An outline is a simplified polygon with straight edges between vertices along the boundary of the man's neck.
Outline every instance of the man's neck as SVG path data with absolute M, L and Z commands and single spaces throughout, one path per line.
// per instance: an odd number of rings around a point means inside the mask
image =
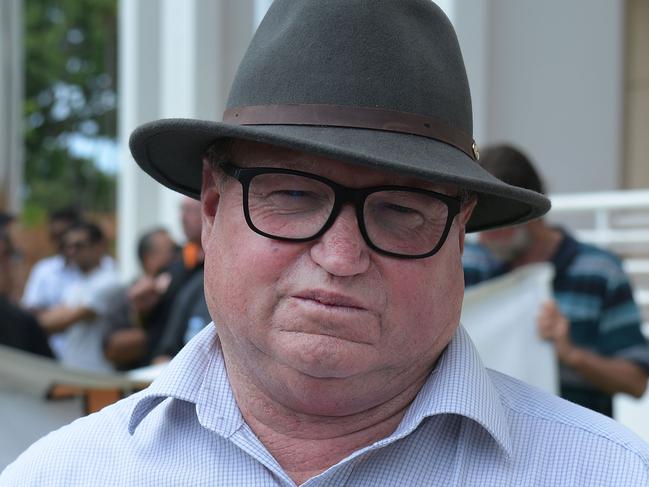
M 268 394 L 245 377 L 229 367 L 228 373 L 234 394 L 244 419 L 259 439 L 291 478 L 298 485 L 321 473 L 356 451 L 392 434 L 400 423 L 408 407 L 424 384 L 428 374 L 421 377 L 406 390 L 387 401 L 360 412 L 339 416 L 326 416 L 297 413 L 277 402 Z

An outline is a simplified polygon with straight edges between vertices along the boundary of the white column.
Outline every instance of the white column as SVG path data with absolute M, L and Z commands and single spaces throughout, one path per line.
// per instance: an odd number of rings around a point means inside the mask
M 257 27 L 263 18 L 271 4 L 273 3 L 273 0 L 254 0 L 254 15 L 255 27 Z
M 22 134 L 23 118 L 22 110 L 23 88 L 23 37 L 22 0 L 1 0 L 0 5 L 0 208 L 17 214 L 21 208 L 21 193 L 24 155 Z
M 118 230 L 117 255 L 124 278 L 131 278 L 139 270 L 135 250 L 138 236 L 149 227 L 160 224 L 160 186 L 142 171 L 134 162 L 128 148 L 128 138 L 133 129 L 144 122 L 160 117 L 159 97 L 160 49 L 158 44 L 160 27 L 160 8 L 158 0 L 141 0 L 137 1 L 120 1 L 119 6 L 119 60 L 120 64 L 118 126 L 120 153 L 120 171 L 118 177 Z
M 252 36 L 255 24 L 255 0 L 140 0 L 136 1 L 122 0 L 120 4 L 120 125 L 119 130 L 122 169 L 119 180 L 118 203 L 119 232 L 118 255 L 123 276 L 130 277 L 137 272 L 135 249 L 137 239 L 142 232 L 156 225 L 162 225 L 170 229 L 178 239 L 182 239 L 180 224 L 179 203 L 181 196 L 157 183 L 139 169 L 133 161 L 127 147 L 128 138 L 133 129 L 142 123 L 161 118 L 175 118 L 182 117 L 220 121 L 231 82 L 239 62 Z

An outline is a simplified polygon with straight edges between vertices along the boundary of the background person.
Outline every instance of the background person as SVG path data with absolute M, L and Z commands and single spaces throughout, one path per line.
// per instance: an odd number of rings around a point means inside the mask
M 111 304 L 107 318 L 110 324 L 105 340 L 104 349 L 105 356 L 120 370 L 135 368 L 149 364 L 153 357 L 152 353 L 157 347 L 168 320 L 164 299 L 171 300 L 172 296 L 168 292 L 173 278 L 168 269 L 172 263 L 179 260 L 179 248 L 166 229 L 156 228 L 147 232 L 140 237 L 137 248 L 137 253 L 143 274 L 116 296 L 116 300 Z
M 38 317 L 41 327 L 48 333 L 63 333 L 63 345 L 59 359 L 65 366 L 96 372 L 109 372 L 113 370 L 112 364 L 105 359 L 103 351 L 103 338 L 109 325 L 106 316 L 117 292 L 120 288 L 119 279 L 115 272 L 102 266 L 102 262 L 106 249 L 105 237 L 102 231 L 96 224 L 88 222 L 80 222 L 68 229 L 63 236 L 63 251 L 69 261 L 79 269 L 80 277 L 64 289 L 61 304 L 40 313 Z
M 113 307 L 116 312 L 111 313 L 111 320 L 119 330 L 110 333 L 106 343 L 106 356 L 120 367 L 139 367 L 152 362 L 159 363 L 166 362 L 175 355 L 190 338 L 211 321 L 208 313 L 203 290 L 203 265 L 204 255 L 201 242 L 201 215 L 200 202 L 186 197 L 181 202 L 180 208 L 181 224 L 186 240 L 182 247 L 180 258 L 173 259 L 159 277 L 154 278 L 146 275 L 134 283 L 128 291 L 131 313 L 130 324 L 141 324 L 148 330 L 146 344 L 143 348 L 142 331 L 136 331 L 137 327 L 129 326 L 121 306 L 117 305 Z M 131 329 L 125 330 L 120 322 Z
M 38 315 L 50 309 L 61 305 L 66 289 L 76 283 L 83 276 L 78 267 L 64 254 L 63 243 L 63 237 L 67 230 L 83 221 L 81 214 L 75 207 L 66 207 L 52 211 L 48 218 L 48 230 L 50 241 L 56 253 L 40 260 L 32 267 L 27 280 L 21 301 L 22 306 L 32 313 Z M 60 357 L 63 352 L 63 338 L 60 334 L 49 331 L 49 343 L 56 356 Z M 101 266 L 106 270 L 114 270 L 114 261 L 109 255 L 103 255 L 101 261 Z
M 562 397 L 606 415 L 613 416 L 612 396 L 620 391 L 639 398 L 645 392 L 649 370 L 649 346 L 641 331 L 642 318 L 634 299 L 629 279 L 622 267 L 619 258 L 606 250 L 578 241 L 563 228 L 551 226 L 541 218 L 518 226 L 486 231 L 479 234 L 479 244 L 467 244 L 463 259 L 466 286 L 470 286 L 508 272 L 526 264 L 549 261 L 556 271 L 553 282 L 554 300 L 545 304 L 539 312 L 538 323 L 539 335 L 553 344 L 560 367 L 560 392 Z M 545 194 L 544 184 L 530 160 L 519 150 L 509 145 L 499 145 L 482 150 L 481 164 L 486 170 L 506 183 Z
M 45 334 L 41 329 L 35 317 L 11 302 L 10 297 L 12 286 L 12 277 L 13 269 L 12 262 L 14 250 L 7 228 L 0 228 L 0 344 L 14 347 L 32 353 L 52 358 L 53 356 Z
M 19 250 L 14 246 L 12 238 L 12 226 L 15 220 L 13 215 L 4 211 L 0 211 L 0 231 L 3 235 L 3 238 L 7 239 L 7 244 L 11 249 L 10 260 L 4 264 L 8 266 L 6 276 L 4 277 L 5 281 L 3 285 L 5 289 L 4 294 L 5 298 L 15 304 L 19 301 L 22 293 L 22 289 L 24 282 L 24 266 L 23 257 Z

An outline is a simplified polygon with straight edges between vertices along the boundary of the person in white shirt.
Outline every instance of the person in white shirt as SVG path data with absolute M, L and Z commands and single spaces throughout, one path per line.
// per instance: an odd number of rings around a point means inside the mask
M 48 230 L 51 243 L 57 253 L 39 260 L 32 268 L 25 286 L 20 304 L 30 312 L 38 315 L 61 304 L 65 289 L 75 283 L 81 278 L 82 274 L 77 266 L 63 255 L 63 237 L 67 230 L 81 221 L 81 214 L 74 207 L 67 207 L 50 212 L 48 223 Z M 63 334 L 54 333 L 49 336 L 49 345 L 57 357 L 61 356 L 63 344 Z M 104 255 L 101 260 L 101 266 L 107 270 L 115 269 L 114 261 L 110 256 Z
M 66 366 L 97 372 L 107 372 L 114 369 L 103 353 L 102 340 L 105 335 L 108 324 L 105 317 L 120 287 L 119 279 L 113 270 L 105 269 L 101 264 L 105 251 L 105 237 L 100 228 L 93 223 L 83 222 L 75 225 L 66 232 L 63 238 L 63 248 L 66 258 L 79 269 L 79 277 L 72 283 L 67 285 L 62 291 L 61 304 L 41 313 L 38 318 L 46 333 L 63 333 L 64 341 L 63 346 L 59 351 L 59 358 Z

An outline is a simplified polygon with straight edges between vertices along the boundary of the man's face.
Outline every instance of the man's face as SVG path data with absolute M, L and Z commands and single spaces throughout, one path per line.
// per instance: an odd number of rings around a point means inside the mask
M 368 409 L 392 398 L 426 375 L 458 326 L 463 290 L 463 273 L 461 263 L 465 224 L 473 207 L 469 204 L 456 218 L 447 240 L 437 254 L 425 259 L 399 259 L 378 254 L 369 248 L 361 236 L 353 207 L 345 206 L 331 228 L 317 240 L 299 243 L 273 240 L 253 232 L 244 221 L 241 184 L 229 176 L 215 182 L 213 171 L 205 169 L 202 199 L 206 299 L 220 336 L 229 374 L 241 374 L 275 400 L 293 410 L 314 414 L 350 414 Z M 262 144 L 236 143 L 232 163 L 246 167 L 286 167 L 317 174 L 351 187 L 390 185 L 412 186 L 454 194 L 453 189 L 436 186 L 419 180 Z
M 531 244 L 531 238 L 528 230 L 528 226 L 525 224 L 514 227 L 510 227 L 482 232 L 480 233 L 479 238 L 480 243 L 488 249 L 492 253 L 494 257 L 503 262 L 509 263 L 521 256 L 528 250 Z
M 87 272 L 93 269 L 99 265 L 102 253 L 101 244 L 96 242 L 92 242 L 88 233 L 84 230 L 81 229 L 77 230 L 70 230 L 66 232 L 63 238 L 63 246 L 64 254 L 69 261 L 77 265 L 83 272 Z
M 148 253 L 145 254 L 143 260 L 143 265 L 145 273 L 152 276 L 156 275 L 169 265 L 177 253 L 176 244 L 167 232 L 159 232 L 150 237 L 152 238 L 151 247 Z
M 200 244 L 201 240 L 201 206 L 199 201 L 187 197 L 183 199 L 181 206 L 181 221 L 184 233 L 188 241 Z

